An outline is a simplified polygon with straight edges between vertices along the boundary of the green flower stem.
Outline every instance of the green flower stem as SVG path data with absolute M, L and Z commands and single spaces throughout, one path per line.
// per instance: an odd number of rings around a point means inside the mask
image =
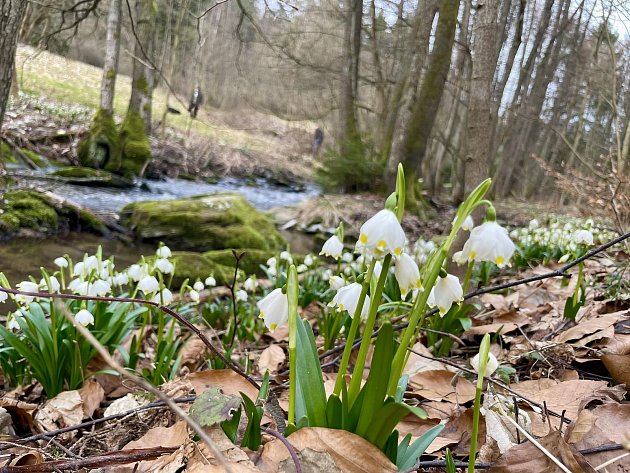
M 342 389 L 342 383 L 345 382 L 345 376 L 357 331 L 361 321 L 361 314 L 376 263 L 376 259 L 373 258 L 370 265 L 362 285 L 362 289 L 356 309 L 352 319 L 351 325 L 347 336 L 343 354 L 340 364 L 339 371 L 337 376 L 333 393 L 339 397 Z
M 371 336 L 368 335 L 372 333 L 375 324 L 379 305 L 386 279 L 389 272 L 389 268 L 392 259 L 392 255 L 388 253 L 383 260 L 381 273 L 374 292 L 371 296 L 370 305 L 367 320 L 358 354 L 348 392 L 350 406 L 354 403 L 359 393 L 363 376 L 363 371 L 369 347 L 371 343 Z M 360 318 L 360 315 L 355 314 L 355 318 Z
M 475 469 L 476 452 L 481 403 L 481 397 L 483 390 L 483 381 L 489 356 L 490 344 L 490 338 L 489 334 L 486 334 L 481 342 L 479 354 L 479 371 L 477 381 L 473 415 L 473 420 L 472 433 L 469 457 L 468 473 L 474 473 Z
M 296 348 L 298 313 L 298 305 L 299 285 L 297 271 L 295 266 L 291 265 L 288 270 L 287 281 L 288 315 L 289 337 L 289 389 L 289 400 L 288 425 L 295 425 L 295 420 L 297 388 L 297 371 Z
M 470 278 L 471 279 L 474 266 L 474 261 L 469 261 L 468 264 L 467 270 L 465 276 L 463 286 L 462 285 L 464 294 L 468 293 L 468 286 L 470 282 Z

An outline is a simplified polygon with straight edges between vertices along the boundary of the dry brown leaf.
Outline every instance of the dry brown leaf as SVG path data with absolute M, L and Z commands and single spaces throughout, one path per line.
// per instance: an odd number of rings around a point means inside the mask
M 469 381 L 463 378 L 459 377 L 455 388 L 452 384 L 454 375 L 453 373 L 445 370 L 431 370 L 418 373 L 411 377 L 409 385 L 414 389 L 413 394 L 429 400 L 438 401 L 448 401 L 454 403 L 463 404 L 475 398 L 475 386 Z
M 440 434 L 440 439 L 448 439 L 457 445 L 452 449 L 456 453 L 460 453 L 464 454 L 468 453 L 470 449 L 470 445 L 473 421 L 473 408 L 466 409 L 461 408 L 456 410 L 452 418 L 446 423 L 445 427 Z M 477 443 L 478 449 L 482 446 L 486 437 L 486 429 L 484 421 L 482 417 L 479 424 Z
M 622 443 L 627 440 L 626 436 L 630 433 L 630 404 L 623 404 L 609 403 L 604 405 L 599 405 L 592 409 L 585 409 L 581 411 L 577 420 L 570 428 L 567 434 L 568 442 L 574 444 L 576 449 L 583 449 L 618 443 Z M 618 451 L 600 452 L 588 456 L 589 462 L 593 465 L 598 465 L 617 456 L 622 452 Z M 606 468 L 609 473 L 627 473 L 630 469 L 630 457 L 627 457 Z
M 410 352 L 409 358 L 405 366 L 404 373 L 412 376 L 417 373 L 425 371 L 440 370 L 457 371 L 456 368 L 446 365 L 438 360 L 425 358 L 428 357 L 433 359 L 433 354 L 423 344 L 418 342 L 413 347 L 413 351 L 420 353 L 425 356 L 420 356 L 414 352 Z
M 199 361 L 205 358 L 205 354 L 207 353 L 207 348 L 204 342 L 199 337 L 192 337 L 185 343 L 180 352 L 181 360 L 181 366 L 190 369 L 196 366 Z
M 275 373 L 285 360 L 286 356 L 283 349 L 279 345 L 272 344 L 263 350 L 259 359 L 258 364 L 258 369 L 261 374 L 264 374 L 268 369 L 271 373 Z
M 504 455 L 489 469 L 487 473 L 531 473 L 535 472 L 556 473 L 563 472 L 555 463 L 530 442 L 525 442 L 512 448 Z M 557 458 L 573 473 L 595 473 L 595 471 L 578 452 L 563 440 L 559 431 L 555 431 L 537 441 Z
M 622 319 L 627 315 L 627 311 L 619 311 L 617 312 L 603 315 L 598 317 L 594 317 L 586 320 L 582 319 L 573 327 L 561 333 L 554 338 L 554 342 L 563 343 L 572 340 L 578 341 L 588 335 L 595 333 L 613 326 L 617 322 Z
M 304 473 L 336 472 L 351 473 L 396 472 L 397 468 L 379 449 L 364 439 L 348 431 L 322 428 L 302 428 L 288 437 L 289 441 L 299 453 L 302 469 Z M 257 465 L 260 470 L 266 473 L 278 473 L 280 466 L 292 461 L 285 445 L 277 439 L 266 444 Z
M 105 396 L 104 388 L 99 383 L 94 380 L 88 380 L 78 391 L 83 403 L 83 408 L 84 418 L 92 417 L 93 414 L 100 405 Z
M 511 332 L 518 329 L 519 325 L 515 323 L 507 322 L 508 323 L 501 322 L 495 323 L 477 326 L 475 326 L 465 331 L 464 334 L 468 336 L 479 335 L 484 335 L 490 333 L 498 333 L 503 334 Z
M 625 384 L 626 388 L 630 386 L 630 355 L 618 355 L 609 354 L 601 356 L 601 360 L 608 371 L 616 383 L 621 384 Z
M 214 443 L 216 448 L 220 451 L 231 468 L 236 473 L 249 473 L 258 471 L 246 453 L 229 440 L 221 428 L 217 426 L 206 430 L 211 439 Z M 199 443 L 194 445 L 194 452 L 189 456 L 186 473 L 222 473 L 226 470 L 216 461 L 212 452 L 205 443 Z
M 485 305 L 494 307 L 497 313 L 503 313 L 511 311 L 519 306 L 520 293 L 516 291 L 506 296 L 495 294 L 485 294 L 479 297 Z
M 615 333 L 612 338 L 605 338 L 598 342 L 597 347 L 601 349 L 604 353 L 618 355 L 630 355 L 630 334 L 620 333 Z
M 74 390 L 62 392 L 42 405 L 35 414 L 34 418 L 35 424 L 44 431 L 51 431 L 78 424 L 82 421 L 84 415 L 83 410 L 83 401 L 78 391 Z
M 256 399 L 258 395 L 258 390 L 248 382 L 243 377 L 231 370 L 227 369 L 210 370 L 192 373 L 186 376 L 186 377 L 192 384 L 196 394 L 200 395 L 208 389 L 212 387 L 220 387 L 223 393 L 227 395 L 240 395 L 240 392 L 244 392 L 252 400 Z

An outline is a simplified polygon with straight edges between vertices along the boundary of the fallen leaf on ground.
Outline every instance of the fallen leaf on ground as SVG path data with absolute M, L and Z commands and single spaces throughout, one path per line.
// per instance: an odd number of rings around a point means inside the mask
M 272 374 L 277 371 L 280 365 L 285 361 L 286 357 L 283 349 L 279 345 L 272 344 L 263 350 L 260 356 L 258 363 L 258 369 L 261 374 L 264 374 L 268 369 Z
M 438 401 L 448 401 L 454 403 L 463 404 L 475 398 L 475 386 L 469 381 L 460 377 L 456 380 L 456 386 L 452 385 L 454 374 L 446 370 L 432 370 L 415 374 L 410 379 L 409 385 L 414 389 L 413 394 L 429 400 Z
M 217 387 L 221 388 L 222 392 L 227 395 L 240 395 L 240 392 L 244 392 L 250 399 L 255 400 L 258 395 L 258 390 L 245 379 L 235 372 L 229 369 L 223 369 L 219 370 L 209 370 L 201 372 L 191 373 L 186 377 L 192 384 L 196 394 L 200 396 L 203 392 L 212 387 Z
M 448 439 L 457 445 L 452 450 L 456 453 L 468 454 L 470 448 L 470 443 L 472 436 L 473 415 L 474 413 L 472 408 L 466 409 L 462 408 L 455 412 L 454 416 L 447 422 L 438 439 Z M 478 430 L 477 445 L 478 450 L 482 446 L 486 437 L 486 431 L 484 419 L 481 417 Z
M 351 473 L 396 472 L 397 469 L 379 449 L 364 439 L 352 433 L 346 431 L 322 428 L 303 428 L 292 434 L 287 439 L 299 453 L 303 473 L 335 472 Z M 281 465 L 292 462 L 290 455 L 286 447 L 280 440 L 276 439 L 264 446 L 262 454 L 257 465 L 260 470 L 266 473 L 277 473 L 286 469 L 279 469 Z
M 77 389 L 72 391 L 64 391 L 43 404 L 41 408 L 35 413 L 34 420 L 36 425 L 44 431 L 53 431 L 61 428 L 79 424 L 82 420 L 84 416 L 83 405 L 83 401 Z
M 99 407 L 105 396 L 104 388 L 99 383 L 94 380 L 87 380 L 84 384 L 78 391 L 83 403 L 83 408 L 84 418 L 92 417 L 95 410 Z
M 619 384 L 625 384 L 626 388 L 630 386 L 630 355 L 616 355 L 608 354 L 602 356 L 601 360 L 615 382 Z
M 236 473 L 244 473 L 259 472 L 246 453 L 240 448 L 232 443 L 227 437 L 221 428 L 217 426 L 206 431 L 216 447 L 222 454 L 232 470 Z M 226 470 L 216 461 L 213 453 L 205 443 L 199 442 L 193 446 L 193 452 L 188 458 L 186 473 L 222 473 Z
M 554 341 L 561 343 L 571 340 L 575 342 L 587 336 L 604 330 L 612 327 L 617 322 L 626 316 L 629 311 L 620 311 L 614 313 L 606 314 L 601 316 L 579 321 L 575 326 L 561 333 L 554 338 Z
M 555 473 L 563 472 L 553 461 L 530 442 L 526 442 L 512 448 L 504 455 L 489 469 L 487 473 L 532 473 L 536 472 Z M 587 463 L 584 457 L 562 439 L 559 431 L 555 431 L 537 441 L 559 460 L 573 473 L 595 473 L 594 469 Z
M 413 347 L 413 351 L 420 353 L 425 356 L 420 356 L 416 353 L 410 352 L 409 357 L 404 369 L 404 373 L 413 376 L 414 374 L 426 371 L 445 370 L 454 372 L 458 369 L 447 365 L 433 358 L 433 354 L 421 343 L 416 343 Z

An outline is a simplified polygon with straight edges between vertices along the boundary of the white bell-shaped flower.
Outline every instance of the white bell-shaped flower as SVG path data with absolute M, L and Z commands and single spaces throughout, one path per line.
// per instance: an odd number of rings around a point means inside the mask
M 255 277 L 250 276 L 245 280 L 243 284 L 243 288 L 247 291 L 252 292 L 256 290 L 257 286 L 257 282 Z
M 5 303 L 8 298 L 8 294 L 5 292 L 0 291 L 0 303 Z
M 54 260 L 54 264 L 60 268 L 64 268 L 68 267 L 69 264 L 67 259 L 63 257 L 59 257 Z
M 248 299 L 248 295 L 246 291 L 242 289 L 237 291 L 236 290 L 235 297 L 236 301 L 241 302 L 246 302 Z
M 342 242 L 339 239 L 337 235 L 332 235 L 324 244 L 320 253 L 320 255 L 324 255 L 332 257 L 336 259 L 340 258 L 343 252 L 344 246 Z
M 342 277 L 338 276 L 330 276 L 329 280 L 328 281 L 331 289 L 335 291 L 337 291 L 343 287 L 345 286 L 345 281 Z
M 15 312 L 9 315 L 9 317 L 7 321 L 7 329 L 8 329 L 12 331 L 17 331 L 21 330 L 21 328 L 18 321 L 18 317 L 22 317 L 22 314 L 18 311 Z
M 340 288 L 337 292 L 333 299 L 329 304 L 329 306 L 338 308 L 341 311 L 347 311 L 351 317 L 354 317 L 357 307 L 362 289 L 362 285 L 356 282 Z M 367 316 L 368 310 L 370 303 L 370 299 L 367 294 L 361 311 L 361 317 L 363 318 Z
M 214 277 L 210 276 L 205 279 L 205 285 L 208 287 L 213 287 L 217 285 L 216 280 Z
M 163 289 L 153 297 L 152 301 L 159 304 L 168 305 L 173 301 L 173 295 L 171 291 L 167 288 Z
M 146 294 L 158 291 L 159 289 L 159 283 L 157 279 L 153 276 L 145 276 L 138 284 L 138 288 Z
M 312 255 L 308 254 L 307 254 L 304 259 L 304 264 L 309 267 L 313 265 L 314 261 Z
M 433 307 L 437 306 L 441 316 L 445 315 L 450 309 L 453 303 L 462 301 L 463 295 L 463 290 L 458 278 L 452 274 L 448 274 L 444 277 L 439 276 L 427 299 L 428 304 Z
M 174 266 L 168 259 L 164 258 L 160 258 L 155 261 L 155 266 L 161 273 L 165 274 L 169 274 L 173 273 L 174 269 Z
M 75 320 L 79 323 L 84 326 L 87 326 L 93 324 L 95 320 L 93 314 L 87 310 L 85 309 L 81 309 L 75 316 Z
M 474 226 L 474 222 L 472 216 L 468 215 L 462 224 L 461 229 L 467 231 L 471 230 Z M 454 225 L 457 218 L 457 216 L 455 216 L 452 222 L 452 225 Z
M 581 244 L 591 246 L 594 244 L 594 239 L 593 235 L 591 231 L 582 229 L 583 230 L 578 230 L 573 233 L 572 238 L 573 242 L 577 244 Z
M 194 283 L 193 287 L 197 292 L 201 292 L 204 288 L 204 283 L 203 283 L 199 280 Z
M 188 294 L 189 298 L 194 302 L 199 302 L 200 298 L 200 296 L 198 292 L 196 290 L 192 289 L 191 289 Z
M 499 365 L 497 358 L 491 353 L 488 353 L 488 363 L 487 361 L 484 377 L 489 377 L 495 372 Z M 471 361 L 471 365 L 476 372 L 479 373 L 480 357 L 479 352 Z
M 257 305 L 260 311 L 260 318 L 262 318 L 267 328 L 272 331 L 288 322 L 288 299 L 286 294 L 283 294 L 281 289 L 277 288 L 272 291 L 264 298 L 257 302 Z
M 406 238 L 403 230 L 395 214 L 391 210 L 383 209 L 363 224 L 360 230 L 359 240 L 357 242 L 356 249 L 359 253 L 365 250 L 371 255 L 377 257 L 383 256 L 388 253 L 394 256 L 400 256 L 404 247 Z
M 127 272 L 129 276 L 133 281 L 137 282 L 144 278 L 149 273 L 147 264 L 134 264 L 129 267 Z
M 20 291 L 31 293 L 39 293 L 39 286 L 35 283 L 31 281 L 22 281 L 15 286 Z M 16 295 L 16 301 L 26 304 L 30 304 L 34 300 L 33 296 L 20 295 Z
M 41 279 L 39 284 L 40 288 L 48 290 L 48 292 L 52 293 L 56 293 L 59 292 L 60 288 L 60 284 L 56 277 L 54 276 L 50 276 L 49 279 L 50 284 L 49 286 L 44 278 Z
M 279 256 L 281 260 L 285 260 L 290 264 L 294 263 L 293 262 L 292 254 L 287 251 L 282 251 Z
M 89 296 L 95 296 L 102 297 L 108 295 L 111 291 L 111 287 L 110 283 L 104 280 L 98 279 L 91 283 L 90 283 L 87 291 Z
M 500 268 L 507 265 L 515 250 L 515 246 L 510 238 L 506 229 L 502 227 L 495 221 L 486 221 L 481 225 L 473 229 L 463 249 L 463 256 L 469 261 L 475 261 L 479 262 L 486 261 L 493 262 Z
M 127 274 L 125 273 L 117 273 L 111 279 L 112 283 L 119 286 L 126 285 L 129 283 L 129 278 Z
M 417 264 L 408 254 L 404 253 L 397 259 L 394 273 L 400 289 L 401 294 L 403 301 L 406 297 L 408 292 L 412 290 L 421 288 L 420 272 Z
M 172 253 L 169 247 L 165 246 L 161 246 L 156 252 L 156 255 L 160 258 L 168 258 L 170 257 Z

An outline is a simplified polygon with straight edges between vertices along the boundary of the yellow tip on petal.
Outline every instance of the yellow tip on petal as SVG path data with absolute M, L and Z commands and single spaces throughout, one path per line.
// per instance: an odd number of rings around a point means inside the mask
M 474 260 L 476 255 L 477 254 L 473 251 L 470 251 L 469 256 L 469 260 Z
M 399 257 L 402 253 L 402 249 L 398 247 L 394 251 L 395 255 Z
M 383 250 L 387 245 L 387 244 L 385 240 L 380 240 L 377 245 L 376 245 L 378 249 Z
M 367 236 L 364 234 L 360 234 L 359 241 L 360 243 L 364 245 L 367 244 L 368 240 Z
M 264 318 L 264 315 L 262 311 L 261 311 L 259 315 L 259 318 L 262 319 Z
M 277 325 L 276 323 L 272 323 L 270 326 L 270 330 L 273 331 L 275 331 L 276 327 L 277 329 Z
M 499 266 L 504 265 L 505 263 L 505 259 L 501 256 L 497 256 L 495 259 L 495 263 Z

